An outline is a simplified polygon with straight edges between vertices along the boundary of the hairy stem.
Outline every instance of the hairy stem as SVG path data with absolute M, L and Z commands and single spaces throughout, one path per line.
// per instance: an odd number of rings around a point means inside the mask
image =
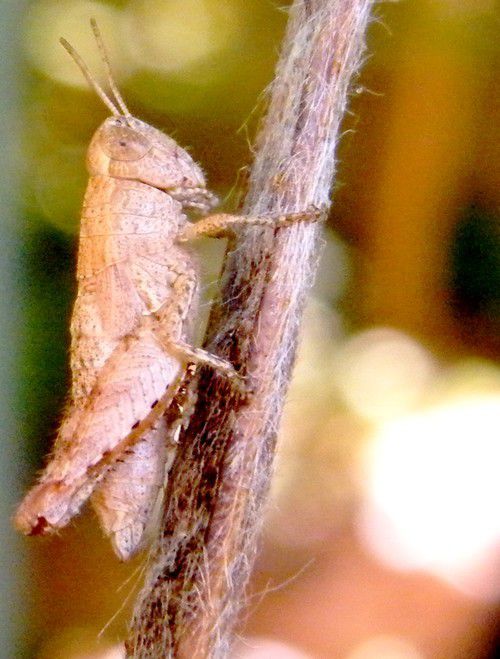
M 276 230 L 244 227 L 226 255 L 220 298 L 213 307 L 205 347 L 227 358 L 246 376 L 252 392 L 246 399 L 218 375 L 205 369 L 200 376 L 196 410 L 180 441 L 179 453 L 171 470 L 163 523 L 127 644 L 128 657 L 228 657 L 234 625 L 244 601 L 244 593 L 251 571 L 271 477 L 277 432 L 296 350 L 297 333 L 306 294 L 314 277 L 318 256 L 319 225 L 304 223 Z M 349 82 L 360 67 L 372 0 L 296 0 L 291 8 L 288 28 L 271 93 L 269 108 L 258 137 L 244 213 L 254 216 L 303 211 L 311 206 L 328 207 L 335 169 L 335 149 L 347 101 Z

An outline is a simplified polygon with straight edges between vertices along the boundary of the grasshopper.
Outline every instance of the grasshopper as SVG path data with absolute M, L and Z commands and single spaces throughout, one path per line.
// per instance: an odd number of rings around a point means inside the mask
M 90 21 L 106 72 L 111 95 L 107 96 L 77 52 L 64 38 L 60 41 L 111 113 L 91 138 L 87 156 L 89 179 L 82 209 L 77 268 L 78 289 L 71 322 L 71 364 L 72 381 L 70 399 L 49 460 L 37 483 L 22 501 L 13 520 L 18 529 L 28 535 L 48 534 L 65 526 L 89 499 L 118 557 L 125 561 L 144 545 L 147 527 L 162 490 L 175 450 L 175 440 L 163 415 L 171 403 L 189 364 L 207 364 L 235 381 L 239 377 L 231 363 L 192 344 L 192 321 L 196 314 L 199 282 L 195 257 L 185 248 L 185 243 L 199 236 L 225 237 L 243 224 L 277 228 L 299 221 L 316 221 L 321 215 L 314 209 L 278 217 L 255 218 L 219 213 L 207 216 L 218 200 L 207 188 L 203 171 L 174 140 L 130 113 L 115 83 L 102 37 L 94 20 Z M 189 221 L 185 213 L 194 211 L 206 216 L 196 223 Z

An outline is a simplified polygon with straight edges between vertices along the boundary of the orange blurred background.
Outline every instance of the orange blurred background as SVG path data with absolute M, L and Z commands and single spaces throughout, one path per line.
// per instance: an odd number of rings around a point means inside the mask
M 368 55 L 361 76 L 353 85 L 351 103 L 338 153 L 339 169 L 319 274 L 306 313 L 298 362 L 282 426 L 280 451 L 262 547 L 234 657 L 284 659 L 305 657 L 351 659 L 473 659 L 494 656 L 500 586 L 499 460 L 500 378 L 500 258 L 498 136 L 498 17 L 492 0 L 416 0 L 376 5 L 368 37 Z M 11 333 L 19 335 L 16 448 L 8 481 L 1 482 L 10 503 L 32 481 L 55 432 L 68 384 L 68 321 L 74 289 L 75 240 L 86 177 L 83 158 L 92 133 L 106 116 L 106 108 L 88 89 L 77 68 L 57 42 L 60 35 L 68 39 L 97 73 L 102 71 L 87 19 L 95 16 L 108 44 L 117 81 L 133 113 L 169 133 L 204 166 L 210 187 L 233 208 L 241 170 L 251 162 L 251 144 L 286 22 L 286 11 L 269 0 L 139 0 L 104 2 L 81 0 L 39 0 L 24 5 L 15 32 L 21 54 L 21 146 L 16 163 L 18 256 L 11 254 L 22 317 Z M 57 536 L 46 540 L 5 538 L 12 549 L 1 567 L 11 582 L 5 656 L 67 659 L 117 657 L 146 556 L 120 565 L 89 512 Z M 201 245 L 206 299 L 215 289 L 223 246 L 207 242 Z

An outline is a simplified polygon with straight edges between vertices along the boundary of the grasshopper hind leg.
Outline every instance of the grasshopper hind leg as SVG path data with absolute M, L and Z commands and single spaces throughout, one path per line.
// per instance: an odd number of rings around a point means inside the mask
M 175 456 L 176 444 L 170 437 L 165 419 L 161 418 L 114 466 L 93 494 L 91 499 L 92 505 L 98 517 L 103 531 L 110 539 L 116 555 L 124 561 L 129 559 L 142 549 L 147 540 L 148 532 L 156 519 L 155 511 L 158 507 L 167 473 Z

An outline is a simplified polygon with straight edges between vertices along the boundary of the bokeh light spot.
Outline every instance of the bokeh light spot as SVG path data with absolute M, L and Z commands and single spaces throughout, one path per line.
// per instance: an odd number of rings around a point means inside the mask
M 119 79 L 120 72 L 127 68 L 124 46 L 120 28 L 122 13 L 115 8 L 98 2 L 86 0 L 70 0 L 62 1 L 44 0 L 30 6 L 26 16 L 25 33 L 25 51 L 32 65 L 46 76 L 64 84 L 84 89 L 89 89 L 89 85 L 76 65 L 59 43 L 60 36 L 66 38 L 81 56 L 99 81 L 104 79 L 103 66 L 89 22 L 92 17 L 96 19 L 110 55 L 113 74 Z
M 241 659 L 313 659 L 310 655 L 306 654 L 290 645 L 285 643 L 264 638 L 249 638 L 237 648 L 237 653 L 231 656 Z
M 187 66 L 195 64 L 224 49 L 236 40 L 240 27 L 239 15 L 233 3 L 226 0 L 171 0 L 167 3 L 163 0 L 145 0 L 131 4 L 128 9 L 129 29 L 131 37 L 128 42 L 131 55 L 135 60 L 137 66 L 169 73 L 176 72 Z
M 345 400 L 354 412 L 372 421 L 380 421 L 405 412 L 417 404 L 437 371 L 437 365 L 429 352 L 409 336 L 390 328 L 374 328 L 360 333 L 350 338 L 341 346 L 334 365 L 338 387 Z
M 382 635 L 370 638 L 359 645 L 351 652 L 347 655 L 346 659 L 425 659 L 423 654 L 418 651 L 413 645 L 401 638 Z
M 393 421 L 382 426 L 366 454 L 365 473 L 366 500 L 360 519 L 360 531 L 367 545 L 384 562 L 399 569 L 424 569 L 447 581 L 470 596 L 482 599 L 494 599 L 500 595 L 499 565 L 500 525 L 497 506 L 500 499 L 500 481 L 498 474 L 500 447 L 498 436 L 500 413 L 500 396 L 493 395 L 462 400 Z

